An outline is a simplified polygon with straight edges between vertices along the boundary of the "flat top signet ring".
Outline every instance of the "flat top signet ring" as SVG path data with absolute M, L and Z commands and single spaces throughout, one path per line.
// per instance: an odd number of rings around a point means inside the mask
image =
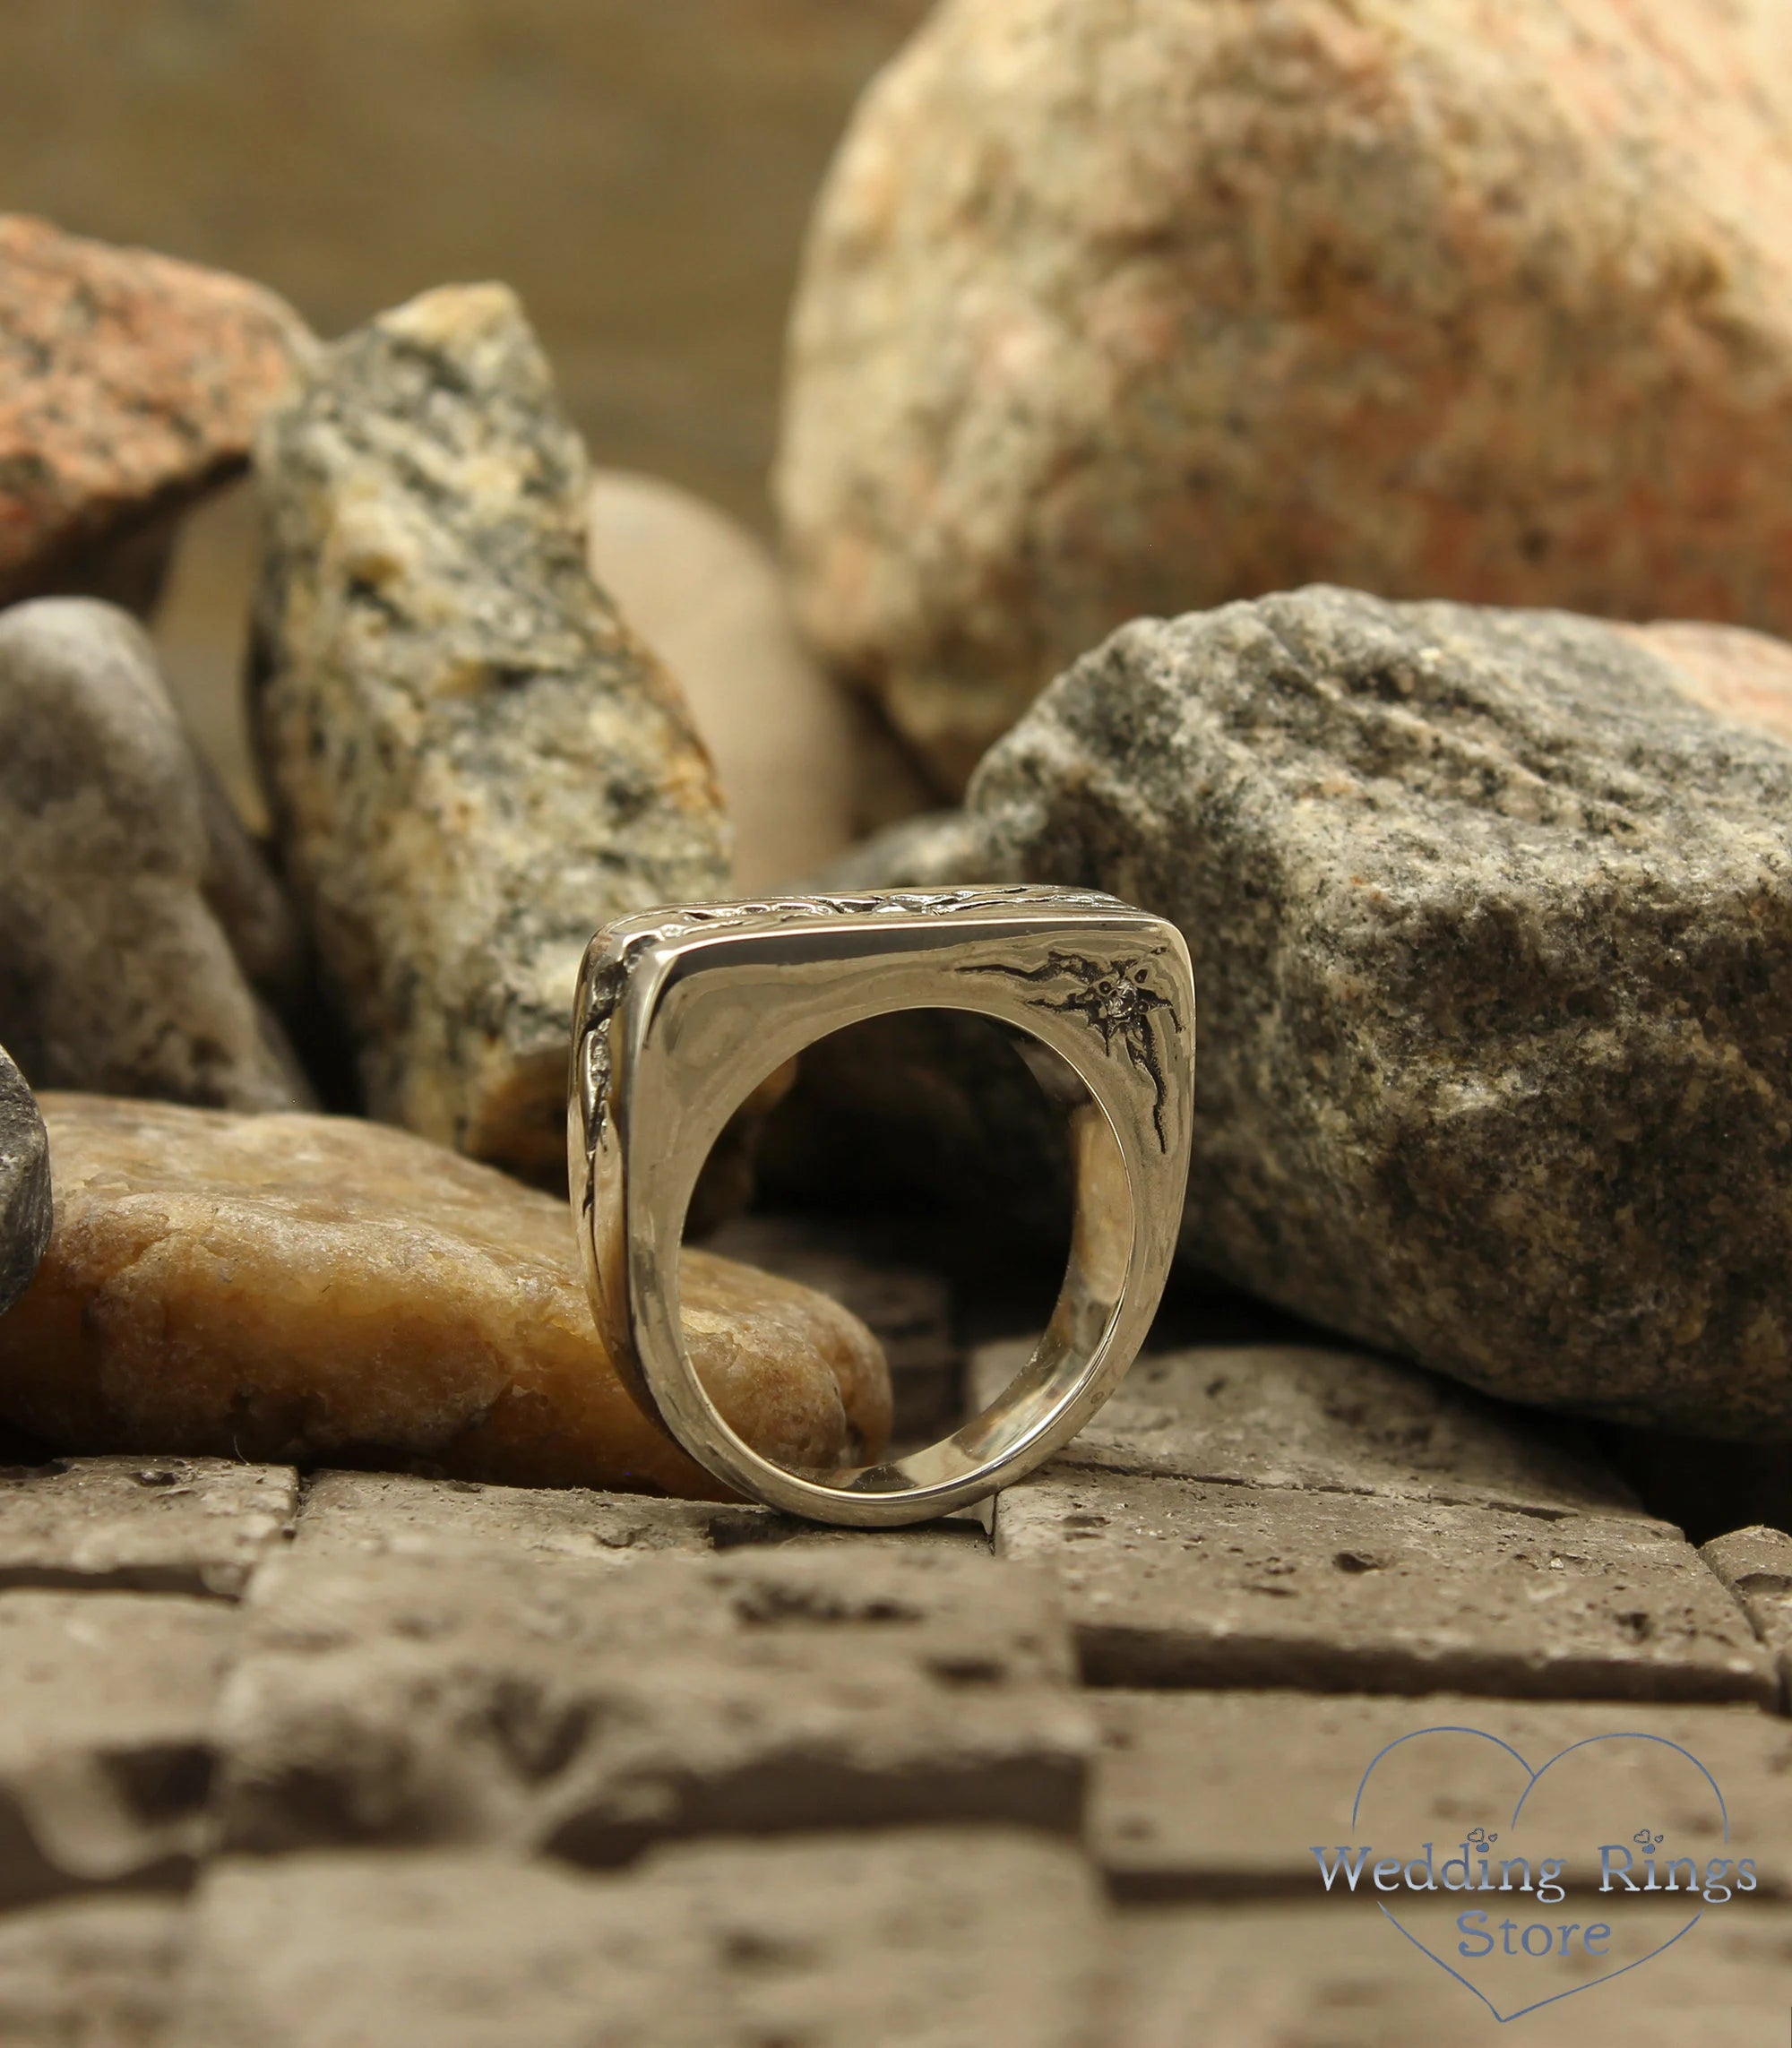
M 1079 1432 L 1118 1384 L 1145 1339 L 1166 1282 L 1176 1240 L 1190 1158 L 1194 1042 L 1193 987 L 1187 948 L 1172 925 L 1106 895 L 1035 886 L 785 898 L 674 908 L 628 917 L 600 931 L 587 951 L 575 1008 L 569 1114 L 570 1188 L 598 1326 L 637 1399 L 709 1473 L 751 1498 L 816 1521 L 875 1528 L 921 1521 L 973 1503 L 1033 1469 Z M 972 1011 L 1019 1029 L 1029 1065 L 1069 1117 L 1077 1189 L 1070 1258 L 1052 1320 L 1030 1364 L 986 1409 L 940 1442 L 874 1466 L 828 1472 L 790 1470 L 759 1455 L 728 1424 L 705 1390 L 682 1340 L 679 1255 L 691 1192 L 715 1142 L 745 1096 L 807 1046 L 851 1023 L 912 1008 Z

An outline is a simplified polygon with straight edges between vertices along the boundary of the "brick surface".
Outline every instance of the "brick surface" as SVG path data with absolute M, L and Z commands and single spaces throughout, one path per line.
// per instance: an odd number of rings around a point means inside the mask
M 161 2048 L 172 2001 L 174 1980 L 184 1946 L 185 1903 L 158 1897 L 120 1895 L 99 1898 L 66 1900 L 0 1915 L 0 2040 L 9 2048 Z
M 0 1906 L 104 1885 L 168 1886 L 186 1882 L 209 1836 L 206 1803 L 213 1760 L 212 1722 L 223 1672 L 237 1639 L 238 1612 L 218 1601 L 160 1596 L 18 1590 L 0 1594 Z
M 1485 2006 L 1374 1913 L 1313 1907 L 1164 1907 L 1126 1915 L 1115 1941 L 1105 2048 L 1415 2048 L 1515 2039 L 1524 2048 L 1761 2048 L 1786 2038 L 1788 1966 L 1792 1963 L 1792 1914 L 1782 1907 L 1731 1906 L 1708 1914 L 1693 1932 L 1639 1968 L 1517 2018 L 1508 2037 Z M 1529 1998 L 1571 1992 L 1599 1973 L 1577 1953 L 1570 1963 L 1510 1965 L 1503 1990 L 1517 1992 L 1514 2010 Z M 1668 1940 L 1687 1916 L 1677 1909 L 1641 1907 L 1636 1949 Z M 1435 1912 L 1417 1925 L 1450 1959 L 1456 1932 Z M 1584 1913 L 1565 1906 L 1546 1920 L 1582 1920 Z M 1521 1968 L 1541 1974 L 1544 1981 L 1527 1991 Z
M 1311 1846 L 1374 1839 L 1455 1844 L 1476 1824 L 1499 1831 L 1526 1779 L 1515 1761 L 1473 1736 L 1401 1742 L 1425 1729 L 1479 1729 L 1509 1743 L 1536 1769 L 1572 1745 L 1624 1732 L 1642 1739 L 1598 1744 L 1548 1773 L 1548 1831 L 1574 1845 L 1602 1842 L 1615 1813 L 1634 1813 L 1618 1838 L 1627 1838 L 1643 1817 L 1691 1854 L 1754 1857 L 1763 1894 L 1792 1898 L 1792 1725 L 1752 1708 L 1504 1701 L 1439 1694 L 1418 1700 L 1277 1692 L 1173 1693 L 1108 1691 L 1092 1700 L 1103 1734 L 1090 1797 L 1090 1845 L 1120 1894 L 1130 1898 L 1314 1897 L 1320 1887 Z M 1402 1751 L 1376 1770 L 1374 1795 L 1359 1817 L 1369 1834 L 1351 1834 L 1352 1805 L 1370 1762 L 1396 1742 Z M 1669 1743 L 1691 1751 L 1717 1781 L 1729 1821 L 1728 1844 L 1704 1782 Z
M 238 1464 L 221 1459 L 142 1457 L 60 1459 L 47 1465 L 0 1470 L 0 1588 L 99 1588 L 237 1597 L 256 1565 L 291 1525 L 297 1495 L 297 1476 L 289 1467 Z
M 1044 1580 L 978 1556 L 749 1548 L 716 1559 L 645 1558 L 629 1568 L 469 1557 L 387 1557 L 373 1573 L 349 1559 L 295 1553 L 262 1574 L 250 1602 L 250 1647 L 232 1679 L 223 1710 L 224 1825 L 234 1846 L 263 1851 L 361 1842 L 478 1842 L 547 1846 L 582 1863 L 616 1863 L 656 1837 L 894 1821 L 1017 1820 L 1066 1830 L 1079 1826 L 1091 1727 L 1084 1703 L 1064 1686 L 1073 1664 L 1069 1636 Z
M 1098 1684 L 1296 1686 L 1336 1691 L 1426 1691 L 1443 1688 L 1491 1695 L 1771 1701 L 1776 1689 L 1772 1665 L 1732 1597 L 1676 1529 L 1638 1518 L 1542 1518 L 1492 1510 L 1056 1468 L 1000 1496 L 995 1524 L 998 1557 L 1049 1566 L 1064 1588 L 1088 1678 Z
M 1741 1604 L 1754 1631 L 1775 1661 L 1783 1706 L 1792 1699 L 1792 1535 L 1772 1527 L 1754 1527 L 1732 1532 L 1704 1545 L 1701 1553 L 1710 1567 Z
M 198 1901 L 189 1992 L 168 2048 L 1087 2048 L 1105 1910 L 1088 1867 L 1070 1846 L 1011 1830 L 918 1829 L 879 1837 L 678 1848 L 624 1876 L 600 1878 L 463 1854 L 308 1854 L 264 1863 L 228 1860 L 210 1874 Z
M 1287 1343 L 1192 1348 L 1139 1358 L 1113 1398 L 1056 1462 L 1058 1467 L 1565 1513 L 1641 1514 L 1633 1494 L 1578 1438 L 1572 1425 L 1514 1409 L 1420 1370 L 1359 1351 Z M 971 1386 L 981 1402 L 990 1400 L 1031 1355 L 1030 1341 L 981 1347 L 973 1360 Z

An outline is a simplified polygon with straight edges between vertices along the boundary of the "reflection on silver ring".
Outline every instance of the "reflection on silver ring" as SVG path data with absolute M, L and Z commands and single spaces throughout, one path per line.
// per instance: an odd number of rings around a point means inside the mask
M 1024 887 L 794 898 L 667 908 L 619 921 L 598 934 L 586 954 L 574 1016 L 569 1119 L 571 1190 L 598 1324 L 638 1399 L 708 1471 L 744 1493 L 796 1515 L 853 1527 L 889 1527 L 926 1519 L 976 1502 L 1035 1467 L 1083 1427 L 1118 1383 L 1145 1339 L 1176 1246 L 1190 1154 L 1194 1037 L 1193 994 L 1187 948 L 1174 926 L 1104 894 Z M 1031 1068 L 1070 1117 L 1077 1188 L 1071 1258 L 1052 1321 L 1030 1364 L 992 1406 L 941 1442 L 879 1465 L 830 1473 L 792 1471 L 759 1456 L 722 1418 L 682 1342 L 678 1280 L 681 1238 L 693 1188 L 713 1145 L 738 1103 L 794 1054 L 837 1028 L 875 1016 L 916 1008 L 973 1011 L 1020 1029 Z

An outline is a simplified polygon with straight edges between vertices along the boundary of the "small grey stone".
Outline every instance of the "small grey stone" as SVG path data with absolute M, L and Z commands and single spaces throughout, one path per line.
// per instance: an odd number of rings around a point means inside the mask
M 1192 945 L 1201 1018 L 1195 1152 L 1182 1243 L 1192 1261 L 1313 1321 L 1512 1398 L 1713 1436 L 1792 1432 L 1792 1277 L 1781 1220 L 1792 1187 L 1792 749 L 1689 701 L 1667 662 L 1590 619 L 1437 604 L 1398 605 L 1323 587 L 1124 629 L 1071 668 L 982 762 L 947 850 L 961 874 L 1103 887 L 1174 919 Z M 1016 1189 L 1027 1198 L 1032 1153 L 990 1113 L 981 1149 L 1029 1159 Z M 898 844 L 878 881 L 899 882 L 922 856 Z M 883 1089 L 926 1114 L 927 1095 L 885 1077 Z
M 244 1465 L 219 1459 L 119 1457 L 58 1459 L 42 1467 L 0 1469 L 0 1587 L 96 1588 L 237 1597 L 261 1560 L 291 1526 L 297 1499 L 297 1476 L 289 1467 Z
M 237 1611 L 217 1600 L 133 1594 L 14 1590 L 0 1593 L 0 1905 L 12 1906 L 73 1890 L 109 1886 L 178 1887 L 186 1883 L 211 1838 L 207 1802 L 214 1758 L 213 1721 L 222 1674 L 237 1639 Z
M 599 1877 L 461 1854 L 307 1854 L 268 1861 L 227 1859 L 209 1872 L 196 1902 L 193 1961 L 169 2048 L 344 2048 L 362 2041 L 404 2048 L 762 2048 L 801 2042 L 804 2048 L 958 2048 L 987 2042 L 1020 2048 L 1086 2048 L 1107 1916 L 1088 1866 L 1071 1846 L 1004 1829 L 926 1829 L 790 1842 L 686 1846 L 657 1854 L 624 1877 Z
M 1512 1509 L 1547 1515 L 1642 1513 L 1628 1487 L 1559 1424 L 1494 1401 L 1400 1363 L 1343 1349 L 1288 1344 L 1206 1347 L 1144 1355 L 1134 1364 L 1117 1392 L 1054 1463 L 1054 1472 L 1081 1469 Z M 1032 1344 L 1016 1340 L 982 1347 L 973 1359 L 973 1392 L 978 1406 L 994 1398 L 1031 1356 Z
M 577 967 L 596 927 L 628 911 L 726 892 L 725 830 L 715 779 L 675 685 L 592 581 L 584 564 L 585 452 L 557 403 L 547 362 L 512 293 L 487 286 L 439 289 L 382 316 L 308 363 L 295 401 L 269 422 L 258 454 L 270 537 L 258 611 L 254 713 L 283 858 L 353 1032 L 372 1112 L 478 1157 L 548 1180 L 564 1173 L 564 1073 Z
M 4 1312 L 29 1286 L 50 1236 L 53 1218 L 52 1191 L 47 1135 L 37 1105 L 22 1074 L 4 1048 L 0 1048 L 0 1312 Z
M 1050 1566 L 1058 1575 L 1078 1633 L 1085 1674 L 1095 1684 L 1293 1686 L 1327 1691 L 1416 1692 L 1443 1689 L 1509 1696 L 1771 1702 L 1773 1670 L 1734 1601 L 1676 1528 L 1634 1517 L 1556 1516 L 1074 1470 L 1052 1470 L 999 1496 L 995 1527 L 997 1557 Z
M 1782 1691 L 1782 1704 L 1792 1698 L 1792 1536 L 1777 1528 L 1756 1527 L 1735 1531 L 1702 1545 L 1702 1556 L 1740 1603 L 1756 1633 L 1776 1661 Z
M 1755 1859 L 1762 1893 L 1784 1897 L 1792 1889 L 1792 1725 L 1752 1707 L 1525 1702 L 1441 1694 L 1417 1699 L 1252 1691 L 1184 1693 L 1112 1691 L 1090 1698 L 1103 1734 L 1091 1789 L 1090 1841 L 1111 1883 L 1126 1899 L 1315 1896 L 1319 1881 L 1310 1844 L 1430 1839 L 1452 1846 L 1477 1823 L 1498 1830 L 1525 1783 L 1515 1760 L 1471 1734 L 1406 1743 L 1394 1768 L 1376 1772 L 1372 1803 L 1352 1820 L 1363 1773 L 1389 1746 L 1426 1729 L 1479 1731 L 1511 1746 L 1534 1769 L 1573 1745 L 1615 1734 L 1648 1738 L 1601 1744 L 1549 1781 L 1550 1834 L 1581 1859 L 1592 1845 L 1633 1835 L 1603 1831 L 1633 1807 L 1684 1846 L 1708 1842 L 1710 1853 Z M 1701 1781 L 1668 1743 L 1693 1755 L 1723 1791 L 1730 1824 L 1727 1840 Z
M 659 1837 L 887 1822 L 1013 1821 L 1064 1831 L 1079 1826 L 1090 1730 L 1085 1709 L 1068 1690 L 1070 1641 L 1042 1577 L 950 1553 L 746 1549 L 716 1559 L 648 1558 L 626 1567 L 459 1555 L 355 1559 L 296 1553 L 261 1573 L 250 1596 L 251 1637 L 223 1706 L 223 1820 L 232 1846 L 267 1853 L 309 1846 L 449 1843 L 547 1847 L 582 1863 L 615 1863 Z
M 71 1898 L 9 1914 L 0 1920 L 0 2039 L 10 2048 L 161 2048 L 173 2003 L 177 1973 L 185 1950 L 185 1902 L 156 1896 L 120 1894 L 101 1897 Z
M 274 884 L 179 726 L 143 630 L 123 612 L 93 599 L 46 598 L 0 613 L 0 1033 L 33 1085 L 252 1111 L 304 1106 L 311 1097 L 278 1021 L 250 983 L 256 975 L 269 995 L 290 993 L 297 945 Z

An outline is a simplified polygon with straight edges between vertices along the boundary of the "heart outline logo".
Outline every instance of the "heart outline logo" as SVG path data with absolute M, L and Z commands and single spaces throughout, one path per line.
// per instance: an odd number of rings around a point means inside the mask
M 1456 1725 L 1443 1725 L 1409 1733 L 1383 1746 L 1365 1769 L 1351 1810 L 1351 1829 L 1357 1831 L 1363 1798 L 1374 1771 L 1387 1757 L 1408 1743 L 1437 1734 L 1468 1735 L 1491 1743 L 1506 1753 L 1526 1775 L 1526 1784 L 1512 1810 L 1507 1829 L 1515 1827 L 1529 1796 L 1547 1773 L 1566 1758 L 1584 1749 L 1615 1741 L 1643 1741 L 1671 1750 L 1693 1764 L 1711 1789 L 1722 1822 L 1722 1842 L 1727 1847 L 1730 1829 L 1727 1802 L 1710 1770 L 1692 1751 L 1663 1736 L 1642 1731 L 1615 1730 L 1566 1745 L 1535 1769 L 1513 1745 L 1485 1730 Z M 1395 1930 L 1426 1957 L 1478 1998 L 1502 2026 L 1547 2006 L 1596 1989 L 1658 1958 L 1686 1936 L 1705 1917 L 1702 1910 L 1693 1915 L 1674 1934 L 1644 1955 L 1590 1980 L 1536 2001 L 1511 2013 L 1502 2013 L 1484 1991 L 1438 1955 L 1406 1926 L 1388 1906 L 1377 1901 L 1378 1909 Z

